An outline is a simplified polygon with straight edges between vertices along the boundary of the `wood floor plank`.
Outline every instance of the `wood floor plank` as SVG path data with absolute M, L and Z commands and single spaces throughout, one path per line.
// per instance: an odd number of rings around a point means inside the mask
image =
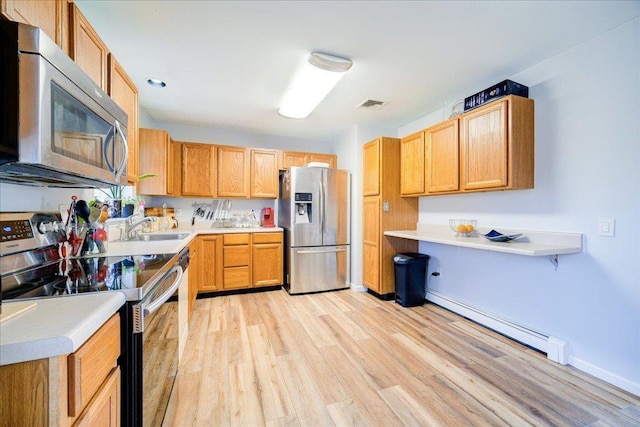
M 430 415 L 426 405 L 422 405 L 411 397 L 401 386 L 397 385 L 386 389 L 380 390 L 380 394 L 387 404 L 404 424 L 410 426 L 433 425 L 440 425 L 441 423 Z
M 290 415 L 285 417 L 279 418 L 275 420 L 271 420 L 266 422 L 266 427 L 299 427 L 300 423 L 296 415 Z
M 377 391 L 370 387 L 366 379 L 338 346 L 322 347 L 320 350 L 336 374 L 364 417 L 370 425 L 398 426 L 403 425 L 401 421 L 395 414 L 386 404 Z
M 251 351 L 244 317 L 242 307 L 233 303 L 234 299 L 230 299 L 231 305 L 229 308 L 228 339 L 228 358 L 230 364 L 248 362 L 252 360 Z
M 346 400 L 350 397 L 331 368 L 330 364 L 325 359 L 312 339 L 297 319 L 290 319 L 283 328 L 283 337 L 290 343 L 295 343 L 295 347 L 296 351 L 291 353 L 299 356 L 301 361 L 311 376 L 316 379 L 321 379 L 321 381 L 315 380 L 316 387 L 326 405 Z
M 478 381 L 472 376 L 467 373 L 447 360 L 443 359 L 434 352 L 427 348 L 422 346 L 411 338 L 401 333 L 397 333 L 392 336 L 397 342 L 408 350 L 413 351 L 421 357 L 429 367 L 450 379 L 459 389 L 460 392 L 469 394 L 484 406 L 489 408 L 500 416 L 507 424 L 514 425 L 537 425 L 537 420 L 527 413 L 522 411 L 511 401 L 498 390 L 496 390 L 483 383 Z
M 270 421 L 290 415 L 294 413 L 293 406 L 284 382 L 274 353 L 270 346 L 264 325 L 259 325 L 248 326 L 248 335 L 250 343 L 259 396 L 261 402 L 265 421 Z
M 196 423 L 198 426 L 215 425 L 230 425 L 230 404 L 229 395 L 227 391 L 230 390 L 230 383 L 227 353 L 227 333 L 222 331 L 208 333 L 205 351 L 207 356 L 201 373 L 196 416 Z
M 252 362 L 243 362 L 229 365 L 230 389 L 230 425 L 239 426 L 257 426 L 265 424 L 254 368 Z
M 284 381 L 291 397 L 297 418 L 301 425 L 312 426 L 331 425 L 332 423 L 330 415 L 315 385 L 315 382 L 297 356 L 287 355 L 278 357 L 278 363 L 283 373 Z
M 545 355 L 516 344 L 506 338 L 487 329 L 473 323 L 464 321 L 460 321 L 452 324 L 451 326 L 459 329 L 472 336 L 485 341 L 486 343 L 494 346 L 517 361 L 518 366 L 528 366 L 548 378 L 555 378 L 575 388 L 575 393 L 587 393 L 590 399 L 601 400 L 603 404 L 623 408 L 631 404 L 640 405 L 640 397 L 634 395 L 569 366 L 559 365 L 548 361 Z
M 338 426 L 366 427 L 371 426 L 363 416 L 351 398 L 343 401 L 334 403 L 327 406 L 327 408 L 335 425 Z
M 407 308 L 390 301 L 381 301 L 367 293 L 347 291 L 292 296 L 282 290 L 254 294 L 228 295 L 196 300 L 189 328 L 189 335 L 164 425 L 187 426 L 361 426 L 425 425 L 444 426 L 498 426 L 545 425 L 640 426 L 640 398 L 572 367 L 559 365 L 547 360 L 546 356 L 433 304 Z

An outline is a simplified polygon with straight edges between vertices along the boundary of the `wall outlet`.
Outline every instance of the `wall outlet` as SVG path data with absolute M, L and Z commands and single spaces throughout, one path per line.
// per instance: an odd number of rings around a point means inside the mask
M 182 210 L 181 208 L 177 208 L 176 210 L 175 208 L 175 215 L 177 216 L 181 216 L 182 214 Z
M 615 218 L 602 218 L 598 220 L 598 233 L 600 236 L 615 237 Z

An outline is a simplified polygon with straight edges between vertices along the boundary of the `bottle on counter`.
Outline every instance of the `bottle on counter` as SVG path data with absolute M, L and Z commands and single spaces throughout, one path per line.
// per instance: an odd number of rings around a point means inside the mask
M 163 215 L 160 219 L 159 227 L 161 231 L 165 231 L 169 230 L 171 226 L 171 222 L 169 216 L 168 218 L 167 209 L 167 205 L 165 202 L 163 205 Z

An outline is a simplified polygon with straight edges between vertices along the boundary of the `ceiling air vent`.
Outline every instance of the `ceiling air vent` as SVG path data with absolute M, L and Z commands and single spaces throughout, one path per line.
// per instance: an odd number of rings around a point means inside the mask
M 385 106 L 386 102 L 374 100 L 372 99 L 367 99 L 359 105 L 358 104 L 358 108 L 362 108 L 364 109 L 376 111 L 380 109 L 384 104 Z

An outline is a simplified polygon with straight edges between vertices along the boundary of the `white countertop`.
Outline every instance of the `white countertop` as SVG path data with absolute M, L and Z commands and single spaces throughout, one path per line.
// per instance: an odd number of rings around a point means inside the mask
M 0 323 L 0 365 L 4 365 L 64 355 L 73 353 L 105 323 L 125 302 L 124 294 L 120 292 L 97 293 L 28 300 L 22 300 L 18 302 L 3 302 L 3 308 L 22 302 L 31 301 L 37 302 L 36 306 L 10 319 Z
M 277 227 L 230 228 L 214 228 L 210 226 L 205 227 L 201 225 L 197 225 L 194 227 L 181 227 L 164 232 L 155 232 L 164 234 L 175 233 L 186 233 L 189 235 L 183 239 L 177 240 L 153 241 L 113 241 L 108 243 L 108 247 L 107 256 L 142 255 L 172 253 L 178 253 L 193 239 L 198 235 L 207 234 L 251 233 L 282 232 L 283 228 Z
M 3 302 L 3 307 L 26 301 L 37 301 L 36 306 L 0 324 L 0 365 L 3 365 L 69 354 L 75 351 L 125 303 L 125 295 L 121 292 L 101 292 L 89 294 L 27 300 L 21 300 L 17 302 Z M 181 240 L 108 242 L 108 252 L 101 256 L 116 256 L 178 253 L 193 239 L 200 234 L 252 233 L 281 232 L 281 227 L 232 228 L 216 228 L 197 226 L 173 229 L 165 233 L 186 233 L 186 237 Z
M 502 234 L 509 234 L 524 233 L 522 238 L 508 242 L 493 242 L 479 235 L 468 237 L 456 237 L 454 232 L 449 229 L 448 225 L 432 224 L 418 224 L 417 230 L 409 230 L 387 231 L 383 234 L 387 236 L 471 248 L 490 251 L 509 253 L 528 256 L 547 256 L 578 253 L 582 252 L 582 233 L 551 232 L 526 230 L 516 230 L 497 228 Z M 488 233 L 490 229 L 479 229 L 479 233 Z

